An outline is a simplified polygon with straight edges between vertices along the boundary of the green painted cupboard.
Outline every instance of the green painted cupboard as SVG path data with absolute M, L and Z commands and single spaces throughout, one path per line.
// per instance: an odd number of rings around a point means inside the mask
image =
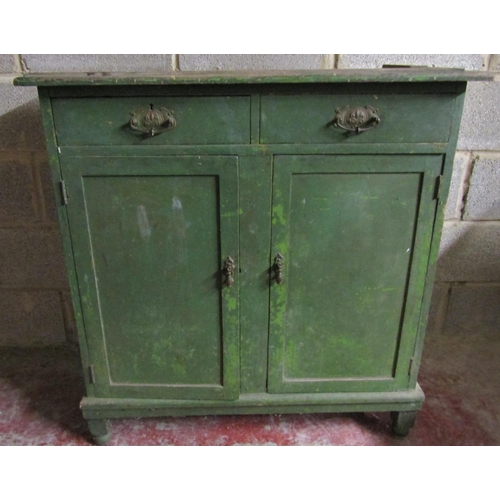
M 27 75 L 14 83 L 38 86 L 76 320 L 87 393 L 80 406 L 97 443 L 105 443 L 110 437 L 109 419 L 124 417 L 268 413 L 391 411 L 396 434 L 407 435 L 424 398 L 417 379 L 443 217 L 467 80 L 485 79 L 485 74 L 455 70 L 384 69 L 375 71 L 345 71 L 137 75 Z

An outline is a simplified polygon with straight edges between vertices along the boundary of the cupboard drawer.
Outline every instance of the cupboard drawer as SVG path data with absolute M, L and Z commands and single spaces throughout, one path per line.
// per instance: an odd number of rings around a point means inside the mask
M 178 145 L 201 144 L 246 144 L 250 142 L 250 98 L 246 96 L 157 97 L 61 98 L 53 98 L 52 105 L 58 145 L 69 146 L 102 145 L 108 146 L 119 145 Z M 150 132 L 144 132 L 151 123 L 146 116 L 152 105 L 154 111 L 155 129 Z M 130 128 L 131 113 L 134 113 L 138 130 L 134 131 Z M 164 120 L 163 125 L 158 125 Z
M 449 138 L 454 106 L 454 96 L 449 94 L 346 94 L 342 95 L 262 95 L 261 106 L 261 129 L 260 142 L 264 144 L 300 144 L 315 143 L 319 144 L 338 143 L 446 143 Z M 375 109 L 380 122 L 375 125 L 375 118 L 368 124 L 369 130 L 359 133 L 347 131 L 333 125 L 337 110 L 350 109 L 367 106 Z

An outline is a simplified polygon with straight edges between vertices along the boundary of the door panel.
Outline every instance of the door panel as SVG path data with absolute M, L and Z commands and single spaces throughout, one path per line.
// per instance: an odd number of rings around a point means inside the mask
M 283 283 L 271 282 L 271 300 L 269 392 L 310 392 L 387 390 L 407 384 L 404 366 L 408 367 L 412 341 L 415 337 L 431 234 L 435 205 L 433 189 L 441 168 L 442 157 L 360 156 L 275 157 L 274 170 L 272 256 L 280 253 L 284 256 Z
M 204 398 L 235 398 L 238 392 L 238 346 L 237 275 L 231 289 L 224 285 L 220 270 L 226 257 L 238 258 L 237 159 L 233 157 L 197 158 L 188 157 L 164 158 L 67 158 L 62 166 L 70 197 L 68 207 L 86 330 L 96 377 L 96 397 Z

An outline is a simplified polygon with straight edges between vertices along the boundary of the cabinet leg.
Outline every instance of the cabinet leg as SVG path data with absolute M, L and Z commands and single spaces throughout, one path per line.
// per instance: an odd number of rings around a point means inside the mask
M 109 420 L 105 419 L 87 419 L 88 426 L 96 444 L 99 445 L 105 445 L 109 440 L 111 436 L 111 428 Z
M 392 429 L 395 435 L 403 437 L 407 436 L 410 430 L 416 422 L 417 411 L 398 411 L 391 413 L 392 421 Z

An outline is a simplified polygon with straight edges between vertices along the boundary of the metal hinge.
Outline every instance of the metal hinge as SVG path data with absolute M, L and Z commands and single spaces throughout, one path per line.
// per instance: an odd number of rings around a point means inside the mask
M 408 371 L 408 376 L 410 376 L 413 363 L 413 358 L 411 358 L 410 361 Z
M 442 175 L 441 175 L 436 178 L 436 179 L 434 195 L 433 199 L 435 200 L 439 200 L 440 199 L 442 180 Z
M 60 182 L 60 186 L 62 199 L 63 205 L 67 205 L 68 203 L 68 197 L 67 188 L 64 180 L 61 180 Z
M 95 382 L 95 377 L 93 365 L 89 365 L 88 369 L 89 375 L 89 377 L 90 383 L 94 384 Z

